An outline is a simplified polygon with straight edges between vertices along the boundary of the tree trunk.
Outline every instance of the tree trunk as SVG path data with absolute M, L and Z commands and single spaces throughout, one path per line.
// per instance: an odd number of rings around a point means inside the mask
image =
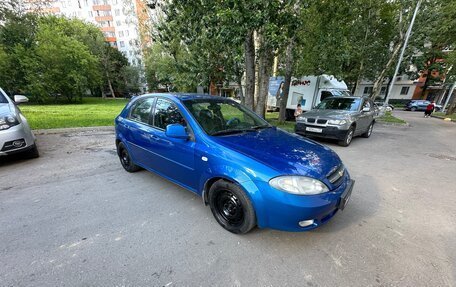
M 112 97 L 115 98 L 115 96 L 113 88 L 111 82 L 111 80 L 110 80 L 108 72 L 106 72 L 107 82 L 108 82 L 108 86 L 110 90 Z
M 288 99 L 289 89 L 291 84 L 291 80 L 293 69 L 293 51 L 295 43 L 294 38 L 295 37 L 291 38 L 286 50 L 286 57 L 285 76 L 283 90 L 283 95 L 280 101 L 279 123 L 280 122 L 281 123 L 285 122 L 286 118 L 286 108 Z
M 241 104 L 245 105 L 245 99 L 243 90 L 242 85 L 242 74 L 240 75 L 238 75 L 236 79 L 237 80 L 237 84 L 239 89 L 239 97 L 240 95 Z
M 246 76 L 245 91 L 245 104 L 248 108 L 253 109 L 254 105 L 255 81 L 255 47 L 254 42 L 253 29 L 247 33 L 244 43 L 245 53 L 245 72 Z
M 259 72 L 260 66 L 260 62 L 259 57 L 260 59 L 259 50 L 263 48 L 262 47 L 263 38 L 262 37 L 261 32 L 255 31 L 254 34 L 254 42 L 255 56 L 255 87 L 253 103 L 254 110 L 255 110 L 258 102 L 259 92 L 260 94 L 260 70 Z
M 379 76 L 375 79 L 372 92 L 371 98 L 374 100 L 380 95 L 381 87 L 383 83 L 385 77 L 388 71 L 391 67 L 402 46 L 402 40 L 399 40 L 394 47 L 393 51 L 387 63 L 384 68 L 381 72 Z
M 259 85 L 257 103 L 255 107 L 255 112 L 262 117 L 265 118 L 266 105 L 267 101 L 269 84 L 269 80 L 272 69 L 273 54 L 271 49 L 265 49 L 260 53 L 259 62 L 258 83 Z

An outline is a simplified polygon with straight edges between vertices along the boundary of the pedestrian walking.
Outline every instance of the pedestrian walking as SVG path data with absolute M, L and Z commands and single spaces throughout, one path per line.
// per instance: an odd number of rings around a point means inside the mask
M 435 108 L 435 103 L 434 101 L 429 104 L 428 104 L 424 113 L 424 117 L 426 118 L 431 116 L 429 115 L 431 115 Z
M 296 109 L 295 110 L 294 114 L 295 118 L 296 118 L 303 113 L 303 111 L 301 107 L 301 104 L 298 104 Z

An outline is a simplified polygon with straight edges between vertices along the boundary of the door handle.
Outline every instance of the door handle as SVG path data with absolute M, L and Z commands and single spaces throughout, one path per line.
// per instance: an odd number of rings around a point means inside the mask
M 151 138 L 149 139 L 155 140 L 159 140 L 159 137 L 155 135 L 151 134 L 149 137 Z

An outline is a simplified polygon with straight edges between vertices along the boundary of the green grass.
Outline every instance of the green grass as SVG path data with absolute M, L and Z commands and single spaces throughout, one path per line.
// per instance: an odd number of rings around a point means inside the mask
M 387 111 L 384 115 L 376 119 L 378 120 L 376 121 L 388 123 L 402 124 L 406 124 L 407 122 L 399 118 L 393 116 L 392 113 Z
M 282 124 L 279 124 L 278 120 L 279 114 L 278 112 L 272 112 L 270 113 L 266 113 L 266 120 L 271 124 L 278 127 L 290 132 L 294 132 L 295 122 L 296 121 L 287 121 Z
M 446 118 L 451 118 L 451 119 L 456 121 L 456 113 L 454 113 L 450 115 L 445 115 L 445 113 L 439 112 L 434 112 L 433 115 L 434 115 Z
M 83 98 L 82 103 L 78 104 L 39 105 L 27 104 L 21 105 L 20 108 L 27 119 L 32 129 L 50 129 L 57 128 L 80 127 L 103 126 L 110 126 L 114 125 L 114 119 L 121 111 L 128 101 L 123 99 Z
M 76 104 L 64 104 L 46 105 L 24 104 L 19 107 L 27 119 L 32 129 L 49 129 L 60 128 L 81 127 L 104 126 L 113 126 L 115 117 L 119 114 L 128 101 L 123 99 L 83 98 L 82 103 Z M 278 124 L 278 112 L 266 113 L 266 120 L 273 125 L 293 133 L 295 122 L 286 122 L 283 124 Z

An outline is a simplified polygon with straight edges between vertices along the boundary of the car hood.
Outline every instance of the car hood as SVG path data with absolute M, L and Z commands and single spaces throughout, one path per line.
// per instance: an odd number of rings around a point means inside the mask
M 317 117 L 321 118 L 340 119 L 344 119 L 354 115 L 358 113 L 357 111 L 336 110 L 335 110 L 312 110 L 303 114 L 304 117 L 309 118 L 307 117 L 312 117 L 317 118 Z
M 11 113 L 10 107 L 8 103 L 0 103 L 0 116 L 3 116 Z
M 291 134 L 274 127 L 253 132 L 246 132 L 241 134 L 213 137 L 214 141 L 226 147 L 243 154 L 275 170 L 284 175 L 291 175 L 295 174 L 308 176 L 319 179 L 325 178 L 328 173 L 342 163 L 336 153 L 330 149 L 318 143 L 295 134 Z

